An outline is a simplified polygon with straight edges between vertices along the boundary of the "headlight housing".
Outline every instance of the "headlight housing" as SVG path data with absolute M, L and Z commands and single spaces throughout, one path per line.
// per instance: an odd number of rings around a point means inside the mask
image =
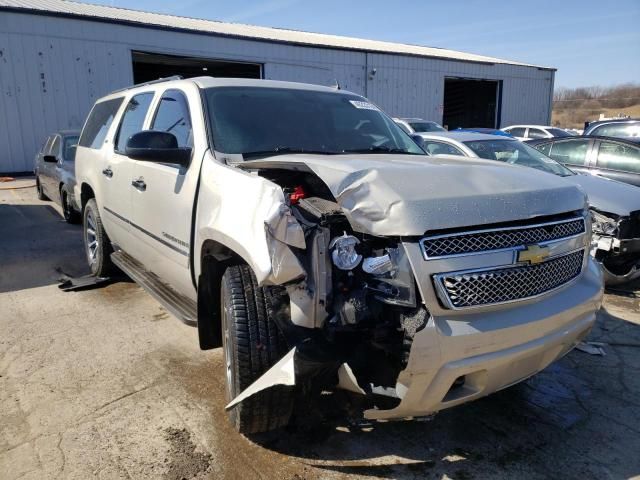
M 591 210 L 592 228 L 593 232 L 603 235 L 614 236 L 616 235 L 618 228 L 618 221 L 614 219 L 608 217 L 595 211 Z
M 416 307 L 416 302 L 415 281 L 409 261 L 403 247 L 400 245 L 395 248 L 386 248 L 386 253 L 380 256 L 364 258 L 362 267 L 363 271 L 370 274 L 374 281 L 372 286 L 375 291 L 379 292 L 376 298 L 385 303 L 401 306 Z
M 340 270 L 352 270 L 357 267 L 362 259 L 362 256 L 357 253 L 356 247 L 360 242 L 357 238 L 344 232 L 343 236 L 336 237 L 330 242 L 329 247 L 332 257 L 333 264 Z

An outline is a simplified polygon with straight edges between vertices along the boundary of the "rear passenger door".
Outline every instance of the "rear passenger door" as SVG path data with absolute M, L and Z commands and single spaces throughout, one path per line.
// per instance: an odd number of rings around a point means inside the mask
M 206 135 L 202 118 L 201 102 L 198 89 L 194 85 L 192 89 L 187 86 L 180 89 L 172 88 L 162 91 L 154 105 L 147 129 L 172 133 L 177 139 L 179 147 L 192 147 L 191 163 L 185 167 L 176 164 L 136 161 L 131 179 L 143 186 L 132 189 L 133 222 L 132 234 L 137 237 L 138 243 L 145 246 L 138 259 L 150 270 L 166 281 L 170 282 L 175 289 L 188 296 L 195 295 L 190 268 L 190 250 L 192 218 L 199 172 L 197 159 L 201 159 L 207 147 Z
M 593 143 L 591 139 L 572 139 L 553 142 L 551 144 L 550 151 L 542 150 L 546 155 L 576 171 L 581 171 L 587 173 L 594 173 L 590 171 L 590 162 L 592 146 Z
M 636 147 L 626 144 L 613 141 L 603 140 L 599 140 L 597 147 L 597 158 L 595 167 L 598 174 L 611 179 L 640 186 L 640 147 Z

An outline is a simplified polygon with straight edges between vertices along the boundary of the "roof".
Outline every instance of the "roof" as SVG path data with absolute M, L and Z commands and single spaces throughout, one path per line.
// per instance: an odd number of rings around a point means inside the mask
M 636 146 L 640 145 L 640 137 L 616 137 L 597 135 L 579 135 L 581 136 L 561 137 L 557 137 L 538 139 L 531 139 L 524 142 L 530 145 L 537 145 L 551 143 L 574 140 L 587 139 L 597 139 L 620 143 L 632 146 Z
M 346 90 L 338 90 L 335 88 L 312 84 L 296 82 L 273 80 L 257 79 L 229 78 L 205 76 L 186 79 L 192 81 L 201 88 L 220 87 L 225 87 L 229 86 L 236 87 L 248 87 L 277 88 L 303 90 L 309 90 L 325 92 L 339 93 L 353 95 L 353 93 Z
M 419 133 L 419 135 L 425 138 L 429 138 L 434 139 L 438 137 L 443 138 L 448 138 L 460 142 L 472 141 L 489 140 L 496 141 L 494 140 L 503 141 L 518 141 L 511 137 L 502 136 L 490 134 L 485 134 L 472 132 L 450 131 L 445 132 L 431 132 Z
M 159 28 L 240 38 L 318 47 L 416 56 L 470 62 L 493 64 L 506 64 L 553 70 L 556 69 L 446 49 L 357 38 L 266 27 L 176 16 L 62 0 L 0 0 L 0 9 L 39 14 L 72 17 L 79 17 L 106 22 L 137 25 L 143 27 Z

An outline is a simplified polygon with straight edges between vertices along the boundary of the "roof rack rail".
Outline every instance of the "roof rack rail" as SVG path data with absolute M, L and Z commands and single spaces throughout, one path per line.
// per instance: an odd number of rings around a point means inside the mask
M 177 80 L 181 80 L 185 78 L 180 75 L 172 75 L 174 76 L 159 78 L 154 80 L 133 85 L 112 91 L 110 94 L 126 91 L 130 89 L 150 85 L 160 83 Z

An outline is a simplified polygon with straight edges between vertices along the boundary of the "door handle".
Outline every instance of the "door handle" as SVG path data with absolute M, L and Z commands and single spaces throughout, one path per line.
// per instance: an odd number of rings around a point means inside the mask
M 113 176 L 113 172 L 110 167 L 107 168 L 103 170 L 102 169 L 102 174 L 107 177 L 110 178 L 114 177 Z
M 133 180 L 131 183 L 131 185 L 140 191 L 145 191 L 146 189 L 146 184 L 142 178 L 138 178 L 140 179 Z

